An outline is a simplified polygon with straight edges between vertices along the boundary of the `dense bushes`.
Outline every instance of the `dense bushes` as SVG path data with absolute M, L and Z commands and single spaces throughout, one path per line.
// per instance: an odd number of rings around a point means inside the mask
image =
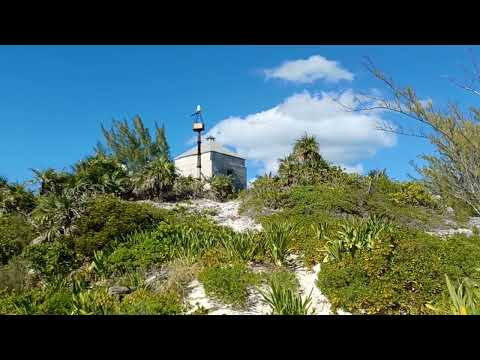
M 204 182 L 194 178 L 190 176 L 186 177 L 180 176 L 175 181 L 173 188 L 173 194 L 176 200 L 195 199 L 201 197 L 205 192 L 204 188 L 205 184 Z
M 122 201 L 115 197 L 110 195 L 106 195 L 94 199 L 89 203 L 85 212 L 75 223 L 75 243 L 76 251 L 80 254 L 91 256 L 95 250 L 100 250 L 113 241 L 132 233 L 150 228 L 164 219 L 167 213 L 167 210 L 156 209 L 146 204 L 130 203 Z
M 209 181 L 212 193 L 216 200 L 221 201 L 225 201 L 234 194 L 235 189 L 232 177 L 230 176 L 218 175 L 214 175 Z
M 426 304 L 444 304 L 447 298 L 446 288 L 444 280 L 445 274 L 455 279 L 467 276 L 474 276 L 480 254 L 479 239 L 458 236 L 445 241 L 419 232 L 403 231 L 398 229 L 388 241 L 379 242 L 370 250 L 361 251 L 353 257 L 347 257 L 323 264 L 319 277 L 319 286 L 335 307 L 339 307 L 352 311 L 365 311 L 369 313 L 397 313 L 419 314 L 432 313 Z
M 246 305 L 246 303 L 248 296 L 248 287 L 258 284 L 259 278 L 247 268 L 243 265 L 234 265 L 232 266 L 217 266 L 205 268 L 199 275 L 199 279 L 204 286 L 207 294 L 224 302 L 241 308 Z
M 23 216 L 17 215 L 12 215 L 8 216 L 0 216 L 0 266 L 5 264 L 14 256 L 20 254 L 22 250 L 35 236 L 35 231 L 33 227 Z

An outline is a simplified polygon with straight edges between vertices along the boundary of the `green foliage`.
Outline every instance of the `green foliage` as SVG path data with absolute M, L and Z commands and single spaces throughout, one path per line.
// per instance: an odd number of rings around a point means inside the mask
M 67 172 L 61 171 L 57 171 L 51 168 L 45 170 L 31 169 L 34 175 L 33 183 L 40 184 L 39 194 L 43 196 L 50 195 L 61 195 L 65 189 L 73 187 L 75 179 L 73 175 Z
M 294 240 L 295 236 L 295 226 L 290 223 L 281 223 L 274 222 L 267 224 L 264 230 L 265 244 L 268 252 L 277 265 L 282 265 L 285 261 L 287 257 L 290 253 L 290 249 L 291 245 Z
M 29 191 L 22 185 L 18 184 L 9 184 L 6 179 L 2 179 L 0 182 L 0 217 L 5 215 L 19 213 L 23 215 L 27 215 L 31 212 L 35 205 L 35 199 L 33 194 Z
M 388 236 L 394 229 L 387 223 L 374 216 L 364 220 L 358 220 L 354 218 L 351 221 L 341 224 L 341 230 L 339 230 L 336 238 L 328 240 L 326 244 L 326 255 L 324 261 L 337 260 L 341 260 L 344 255 L 348 254 L 353 258 L 356 252 L 365 249 L 371 250 L 377 242 L 379 242 L 384 234 Z
M 75 245 L 76 251 L 80 254 L 88 256 L 92 256 L 95 250 L 101 250 L 107 245 L 117 240 L 120 241 L 129 234 L 151 228 L 163 220 L 167 215 L 168 211 L 154 208 L 146 204 L 131 203 L 123 201 L 111 195 L 105 195 L 93 199 L 89 202 L 85 211 L 81 217 L 75 223 Z
M 159 158 L 153 160 L 146 164 L 142 170 L 135 175 L 133 179 L 134 185 L 133 193 L 140 199 L 157 199 L 163 197 L 172 190 L 176 176 L 174 163 L 164 158 Z
M 139 268 L 148 268 L 154 265 L 159 264 L 178 258 L 197 259 L 201 257 L 209 250 L 221 245 L 222 239 L 234 236 L 231 230 L 214 225 L 211 221 L 203 218 L 197 218 L 195 224 L 190 220 L 184 220 L 185 222 L 178 222 L 174 220 L 167 222 L 163 222 L 151 230 L 135 233 L 126 239 L 124 243 L 119 245 L 109 257 L 108 261 L 113 271 L 120 273 L 135 270 Z
M 257 212 L 262 210 L 264 208 L 276 210 L 281 208 L 285 203 L 288 198 L 288 189 L 282 188 L 278 177 L 262 176 L 255 180 L 251 188 L 241 194 L 242 203 L 240 211 L 244 212 L 245 210 L 252 209 Z
M 289 287 L 283 286 L 280 282 L 274 281 L 270 281 L 270 290 L 266 292 L 259 290 L 263 297 L 263 301 L 271 307 L 272 311 L 272 315 L 310 315 L 311 298 L 311 294 L 303 300 L 300 295 Z
M 390 195 L 393 203 L 398 204 L 405 205 L 424 206 L 433 208 L 437 205 L 426 187 L 420 183 L 416 182 L 410 182 L 401 184 L 401 190 Z
M 216 298 L 225 303 L 241 308 L 245 306 L 248 298 L 248 287 L 253 286 L 259 283 L 259 278 L 244 265 L 237 264 L 230 266 L 220 266 L 208 267 L 201 271 L 199 275 L 199 279 L 202 283 L 205 289 L 206 294 Z
M 280 161 L 278 175 L 281 183 L 287 186 L 304 185 L 311 185 L 328 180 L 342 173 L 339 168 L 329 165 L 321 156 L 318 143 L 315 137 L 306 134 L 294 142 L 293 152 Z
M 184 310 L 181 300 L 181 298 L 178 293 L 171 291 L 163 293 L 156 293 L 143 289 L 139 289 L 132 293 L 125 296 L 122 300 L 122 302 L 119 307 L 119 313 L 122 314 L 149 315 L 174 315 L 181 314 Z
M 9 216 L 0 216 L 0 266 L 8 263 L 9 259 L 21 253 L 23 249 L 35 236 L 35 231 L 32 225 L 29 223 L 25 217 L 18 215 L 11 215 Z
M 322 270 L 319 274 L 318 284 L 323 293 L 327 296 L 334 307 L 338 307 L 351 311 L 364 311 L 368 313 L 395 314 L 403 313 L 412 314 L 431 314 L 430 304 L 437 304 L 440 308 L 445 302 L 448 295 L 444 285 L 444 274 L 457 278 L 479 276 L 474 272 L 478 265 L 480 250 L 478 238 L 469 238 L 461 236 L 453 237 L 447 241 L 418 232 L 397 229 L 390 237 L 374 244 L 371 250 L 366 249 L 358 252 L 355 257 L 345 257 L 340 260 L 328 262 L 322 265 Z
M 211 185 L 211 190 L 216 200 L 220 201 L 224 201 L 230 198 L 234 194 L 235 190 L 232 177 L 223 175 L 214 175 L 209 181 L 210 187 Z
M 0 267 L 0 291 L 13 292 L 11 291 L 21 292 L 28 289 L 29 287 L 33 285 L 33 281 L 32 277 L 28 274 L 28 268 L 24 261 L 23 261 L 17 257 L 10 260 L 9 264 Z
M 59 276 L 65 276 L 78 265 L 78 260 L 71 239 L 67 238 L 50 243 L 45 243 L 28 246 L 22 254 L 22 257 L 28 261 L 32 269 L 41 274 L 48 280 L 54 279 Z
M 79 293 L 73 295 L 73 310 L 72 315 L 108 315 L 115 314 L 117 307 L 117 302 L 114 296 L 110 295 L 106 288 L 101 288 L 97 289 L 91 290 L 86 290 Z
M 170 160 L 169 149 L 165 134 L 165 128 L 155 125 L 155 129 L 156 137 L 153 141 L 148 129 L 144 125 L 140 117 L 136 116 L 133 120 L 133 125 L 131 128 L 127 121 L 121 121 L 113 120 L 112 126 L 110 130 L 106 129 L 102 124 L 102 132 L 106 141 L 107 148 L 106 149 L 101 145 L 97 147 L 97 154 L 111 156 L 117 160 L 122 164 L 126 165 L 128 170 L 134 173 L 141 171 L 149 162 L 160 158 Z
M 77 186 L 81 185 L 97 189 L 101 193 L 114 194 L 118 196 L 124 196 L 129 194 L 131 190 L 131 183 L 125 167 L 115 159 L 103 156 L 97 155 L 86 158 L 74 165 L 75 175 L 75 182 Z
M 480 315 L 480 287 L 478 283 L 474 282 L 467 278 L 464 278 L 462 282 L 459 283 L 457 288 L 454 287 L 450 281 L 449 277 L 445 274 L 447 286 L 449 292 L 451 303 L 451 313 L 457 315 Z
M 173 192 L 174 196 L 177 200 L 194 199 L 200 198 L 204 195 L 205 191 L 204 189 L 205 183 L 196 179 L 191 176 L 186 177 L 182 176 L 178 176 L 175 180 L 173 187 Z
M 226 233 L 221 237 L 221 242 L 227 254 L 227 257 L 233 261 L 238 260 L 245 261 L 258 260 L 262 258 L 265 253 L 265 244 L 261 233 L 253 231 L 242 233 Z

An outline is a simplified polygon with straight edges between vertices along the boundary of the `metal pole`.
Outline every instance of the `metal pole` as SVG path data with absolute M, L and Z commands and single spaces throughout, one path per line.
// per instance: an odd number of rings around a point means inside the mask
M 201 180 L 201 131 L 198 131 L 197 146 L 197 174 L 198 180 Z

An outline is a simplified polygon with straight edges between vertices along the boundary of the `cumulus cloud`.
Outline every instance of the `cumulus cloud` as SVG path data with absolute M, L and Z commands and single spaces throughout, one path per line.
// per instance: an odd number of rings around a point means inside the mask
M 327 82 L 335 83 L 341 80 L 353 80 L 354 76 L 351 72 L 341 67 L 338 62 L 326 59 L 326 58 L 318 55 L 314 55 L 306 59 L 302 59 L 285 62 L 276 68 L 264 70 L 264 73 L 267 79 L 273 78 L 277 79 L 281 79 L 292 82 L 299 83 L 312 83 L 318 80 L 324 80 Z
M 340 95 L 333 93 L 310 94 L 306 91 L 294 95 L 286 99 L 280 104 L 270 109 L 243 117 L 232 117 L 225 119 L 212 128 L 208 134 L 216 137 L 217 141 L 223 144 L 233 146 L 237 152 L 252 161 L 252 165 L 262 168 L 260 173 L 277 172 L 279 164 L 278 160 L 290 153 L 294 141 L 306 133 L 316 136 L 319 143 L 322 155 L 328 160 L 341 166 L 352 172 L 362 172 L 363 168 L 361 164 L 362 160 L 372 156 L 380 149 L 394 146 L 396 142 L 395 134 L 383 132 L 376 130 L 377 123 L 385 123 L 381 112 L 357 112 L 347 111 L 340 103 L 354 108 L 358 103 L 355 92 L 349 90 Z M 332 99 L 337 97 L 337 102 Z

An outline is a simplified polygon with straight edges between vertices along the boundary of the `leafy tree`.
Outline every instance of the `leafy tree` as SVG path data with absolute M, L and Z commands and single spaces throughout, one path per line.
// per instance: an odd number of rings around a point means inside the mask
M 111 155 L 122 164 L 126 165 L 129 171 L 136 172 L 140 170 L 151 161 L 160 158 L 170 160 L 169 148 L 167 143 L 164 125 L 161 128 L 155 123 L 155 140 L 153 140 L 148 129 L 144 125 L 140 117 L 136 116 L 133 120 L 133 125 L 131 128 L 126 120 L 122 121 L 113 120 L 112 126 L 110 130 L 106 129 L 102 124 L 102 132 L 106 141 L 106 147 L 98 144 L 96 148 L 97 154 L 104 155 Z
M 421 157 L 427 164 L 423 167 L 416 167 L 417 171 L 424 176 L 425 180 L 434 192 L 438 193 L 446 198 L 455 199 L 460 202 L 468 204 L 480 216 L 480 108 L 472 106 L 468 112 L 463 112 L 457 104 L 450 104 L 447 110 L 443 111 L 435 109 L 431 102 L 426 103 L 422 101 L 411 87 L 401 87 L 397 85 L 370 62 L 366 66 L 371 73 L 385 85 L 390 95 L 384 98 L 365 96 L 366 101 L 360 103 L 357 110 L 367 110 L 380 109 L 392 111 L 404 115 L 409 119 L 414 120 L 420 127 L 416 130 L 407 129 L 403 126 L 394 127 L 388 124 L 379 125 L 380 130 L 421 137 L 429 140 L 435 147 L 435 153 L 431 155 L 425 155 Z M 474 83 L 480 81 L 477 70 L 471 84 L 455 83 L 463 89 L 480 96 L 480 92 L 474 88 Z

